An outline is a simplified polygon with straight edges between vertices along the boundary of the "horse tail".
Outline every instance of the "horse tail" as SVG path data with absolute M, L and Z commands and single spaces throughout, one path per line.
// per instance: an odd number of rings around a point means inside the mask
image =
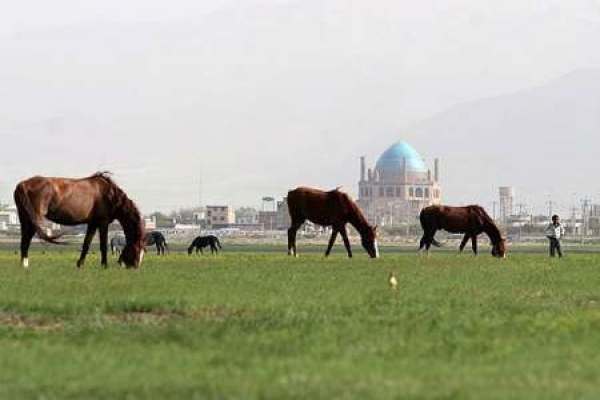
M 14 194 L 14 199 L 19 211 L 20 218 L 26 216 L 29 221 L 35 230 L 39 238 L 50 243 L 57 244 L 66 244 L 57 240 L 62 234 L 51 236 L 46 233 L 40 226 L 39 219 L 35 211 L 30 199 L 21 183 L 16 188 Z M 21 224 L 25 223 L 21 220 Z

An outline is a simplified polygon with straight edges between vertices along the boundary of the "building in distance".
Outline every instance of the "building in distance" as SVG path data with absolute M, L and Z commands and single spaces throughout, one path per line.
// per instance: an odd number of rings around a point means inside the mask
M 233 207 L 229 205 L 210 205 L 206 207 L 206 219 L 208 223 L 209 228 L 214 229 L 225 227 L 229 227 L 230 225 L 235 224 L 235 212 Z
M 440 176 L 439 160 L 435 158 L 433 172 L 428 168 L 420 154 L 411 145 L 401 140 L 389 147 L 379 158 L 374 168 L 366 168 L 365 157 L 361 157 L 360 162 L 359 196 L 358 203 L 372 224 L 387 225 L 414 224 L 416 219 L 423 208 L 434 204 L 440 204 L 442 197 L 442 190 L 439 182 Z

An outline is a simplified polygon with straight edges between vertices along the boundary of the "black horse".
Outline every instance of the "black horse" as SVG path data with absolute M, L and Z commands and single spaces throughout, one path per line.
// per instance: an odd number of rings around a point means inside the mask
M 151 246 L 155 245 L 157 250 L 157 255 L 165 255 L 165 249 L 168 253 L 169 251 L 168 245 L 165 236 L 161 232 L 157 231 L 152 231 L 147 233 L 145 237 L 145 246 Z
M 199 236 L 195 238 L 191 244 L 188 249 L 188 254 L 191 255 L 195 247 L 196 251 L 196 255 L 199 250 L 202 255 L 203 253 L 203 248 L 210 246 L 211 254 L 218 253 L 219 249 L 223 249 L 217 237 L 213 235 L 209 235 L 207 236 Z
M 126 238 L 123 236 L 115 236 L 111 238 L 110 243 L 111 253 L 113 256 L 116 255 L 120 255 L 122 251 L 126 244 Z

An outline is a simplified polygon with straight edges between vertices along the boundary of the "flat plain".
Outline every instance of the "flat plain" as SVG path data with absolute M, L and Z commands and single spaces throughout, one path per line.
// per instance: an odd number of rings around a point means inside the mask
M 543 254 L 513 253 L 507 260 L 498 260 L 485 253 L 477 257 L 434 251 L 430 257 L 382 249 L 383 258 L 371 261 L 359 248 L 351 261 L 339 251 L 326 260 L 319 252 L 309 251 L 295 259 L 270 249 L 255 248 L 245 251 L 226 251 L 217 256 L 190 256 L 179 251 L 162 258 L 149 253 L 140 271 L 118 268 L 113 257 L 109 269 L 100 269 L 97 254 L 92 254 L 82 270 L 75 269 L 76 249 L 32 251 L 30 271 L 19 268 L 17 254 L 5 249 L 0 252 L 0 398 L 39 399 L 103 398 L 110 399 L 188 398 L 415 399 L 593 399 L 600 397 L 600 254 L 573 253 L 561 260 L 552 260 Z M 386 280 L 391 271 L 399 278 L 398 290 L 391 290 Z

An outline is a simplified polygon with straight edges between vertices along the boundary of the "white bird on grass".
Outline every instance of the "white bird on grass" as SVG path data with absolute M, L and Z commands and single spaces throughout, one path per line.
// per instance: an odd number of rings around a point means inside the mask
M 388 280 L 390 288 L 394 290 L 397 290 L 398 281 L 394 273 L 390 271 Z

